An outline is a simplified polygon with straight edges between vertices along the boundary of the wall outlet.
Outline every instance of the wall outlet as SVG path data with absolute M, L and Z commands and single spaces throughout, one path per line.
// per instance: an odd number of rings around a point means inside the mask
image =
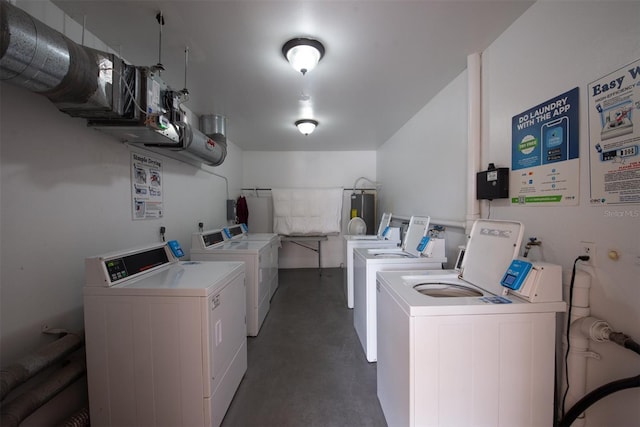
M 586 255 L 590 257 L 589 260 L 584 262 L 585 264 L 595 266 L 596 249 L 596 245 L 594 242 L 580 241 L 580 255 Z

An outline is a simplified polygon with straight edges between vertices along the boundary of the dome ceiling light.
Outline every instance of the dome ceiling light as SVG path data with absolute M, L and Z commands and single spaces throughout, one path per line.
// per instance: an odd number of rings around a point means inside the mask
M 295 38 L 286 42 L 282 48 L 282 52 L 285 57 L 292 66 L 295 69 L 304 75 L 315 67 L 324 55 L 325 51 L 324 47 L 321 42 L 313 39 L 305 38 Z
M 296 121 L 295 124 L 299 131 L 304 135 L 308 135 L 312 133 L 315 129 L 318 124 L 319 123 L 315 120 L 311 119 L 303 119 Z

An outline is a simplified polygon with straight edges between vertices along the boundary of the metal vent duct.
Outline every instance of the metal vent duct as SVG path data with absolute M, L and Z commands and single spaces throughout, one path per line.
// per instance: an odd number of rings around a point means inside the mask
M 0 80 L 19 86 L 48 97 L 62 111 L 70 115 L 89 119 L 89 125 L 114 136 L 123 141 L 145 145 L 162 154 L 164 150 L 170 150 L 180 157 L 186 157 L 192 164 L 194 159 L 213 166 L 221 165 L 227 155 L 224 119 L 214 119 L 213 136 L 206 136 L 183 121 L 184 112 L 179 109 L 179 92 L 173 91 L 147 68 L 129 65 L 112 54 L 81 46 L 4 0 L 0 0 Z M 159 97 L 152 89 L 161 93 Z
M 226 144 L 227 135 L 226 130 L 226 117 L 219 115 L 204 115 L 200 117 L 200 128 L 202 132 L 217 142 Z

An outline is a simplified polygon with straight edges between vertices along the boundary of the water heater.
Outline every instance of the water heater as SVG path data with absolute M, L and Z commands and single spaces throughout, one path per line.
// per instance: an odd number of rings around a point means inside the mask
M 366 227 L 366 235 L 374 235 L 377 231 L 375 224 L 376 219 L 375 204 L 375 195 L 363 193 L 359 194 L 353 193 L 351 196 L 351 209 L 350 218 L 359 217 L 365 221 Z

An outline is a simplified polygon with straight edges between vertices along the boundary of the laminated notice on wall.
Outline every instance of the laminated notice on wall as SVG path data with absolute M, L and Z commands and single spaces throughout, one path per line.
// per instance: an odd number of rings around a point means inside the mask
M 591 83 L 588 88 L 589 102 L 590 177 L 591 185 L 590 204 L 593 206 L 640 203 L 640 59 Z
M 132 208 L 133 220 L 159 218 L 163 217 L 162 165 L 162 161 L 151 157 L 134 152 L 131 152 Z

